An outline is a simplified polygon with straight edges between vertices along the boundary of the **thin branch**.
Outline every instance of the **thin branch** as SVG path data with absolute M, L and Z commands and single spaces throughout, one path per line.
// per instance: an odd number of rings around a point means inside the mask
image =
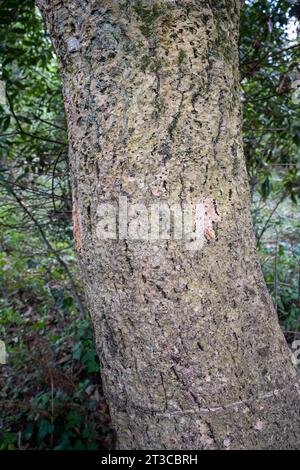
M 10 111 L 14 118 L 18 129 L 19 129 L 19 134 L 31 137 L 31 138 L 51 143 L 67 146 L 68 144 L 65 142 L 60 141 L 52 139 L 45 138 L 28 132 L 24 131 L 18 118 L 14 110 L 12 102 L 6 90 L 6 97 L 9 105 Z
M 263 228 L 260 233 L 260 234 L 257 238 L 257 244 L 259 243 L 263 235 L 269 226 L 269 223 L 272 217 L 281 203 L 282 203 L 286 196 L 286 193 L 284 193 L 275 206 L 267 220 Z
M 43 240 L 47 247 L 53 254 L 58 262 L 63 268 L 66 273 L 70 283 L 71 289 L 77 304 L 79 310 L 82 315 L 85 315 L 85 309 L 77 292 L 77 289 L 71 273 L 67 265 L 63 259 L 59 255 L 57 251 L 53 248 L 51 244 L 47 238 L 43 229 L 39 222 L 23 203 L 23 202 L 15 192 L 15 191 L 11 190 L 14 197 L 20 206 L 36 226 Z

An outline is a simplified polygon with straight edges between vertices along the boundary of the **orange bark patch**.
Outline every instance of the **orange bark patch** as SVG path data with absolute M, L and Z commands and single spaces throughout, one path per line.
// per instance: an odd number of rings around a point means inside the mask
M 214 224 L 220 222 L 220 217 L 217 211 L 216 205 L 212 199 L 207 199 L 205 202 L 204 229 L 204 235 L 205 237 L 208 241 L 216 239 L 216 235 L 214 227 Z

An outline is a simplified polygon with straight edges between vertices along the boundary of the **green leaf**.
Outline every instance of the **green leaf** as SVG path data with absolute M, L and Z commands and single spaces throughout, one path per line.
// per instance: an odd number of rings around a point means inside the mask
M 54 429 L 54 425 L 49 421 L 43 418 L 42 418 L 39 425 L 38 436 L 39 440 L 43 440 L 47 435 L 53 433 Z
M 82 421 L 82 416 L 76 411 L 72 411 L 68 413 L 66 419 L 67 417 L 66 429 L 69 430 L 73 428 L 74 427 L 80 428 Z

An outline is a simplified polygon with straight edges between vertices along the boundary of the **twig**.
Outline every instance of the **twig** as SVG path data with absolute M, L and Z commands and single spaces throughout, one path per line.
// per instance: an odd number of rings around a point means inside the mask
M 79 310 L 82 315 L 85 315 L 85 309 L 77 292 L 76 286 L 71 273 L 67 265 L 63 259 L 59 256 L 58 252 L 54 249 L 49 241 L 46 236 L 42 227 L 39 222 L 28 209 L 21 200 L 15 192 L 15 191 L 11 189 L 11 192 L 14 197 L 23 210 L 28 216 L 36 226 L 43 240 L 48 248 L 53 254 L 58 262 L 63 268 L 66 273 L 70 283 L 71 290 L 76 301 Z
M 274 283 L 275 301 L 275 310 L 277 314 L 278 312 L 278 269 L 278 243 L 279 237 L 277 229 L 276 231 L 276 247 L 274 265 Z
M 298 329 L 300 325 L 300 260 L 298 260 L 298 316 L 296 320 L 295 330 L 294 335 L 294 339 L 296 339 L 296 335 L 298 334 L 299 335 Z
M 16 122 L 16 124 L 20 134 L 23 135 L 31 137 L 31 138 L 51 143 L 67 146 L 65 145 L 69 145 L 65 142 L 60 141 L 52 139 L 45 138 L 34 134 L 29 133 L 23 130 L 23 129 L 17 115 L 16 114 L 14 110 L 13 105 L 8 93 L 6 92 L 6 97 L 9 105 L 10 111 L 12 114 Z
M 272 217 L 276 211 L 279 206 L 285 198 L 286 197 L 286 193 L 284 191 L 284 193 L 281 198 L 280 198 L 272 211 L 258 237 L 257 238 L 257 243 L 258 245 L 264 233 L 267 229 L 270 226 L 268 225 Z

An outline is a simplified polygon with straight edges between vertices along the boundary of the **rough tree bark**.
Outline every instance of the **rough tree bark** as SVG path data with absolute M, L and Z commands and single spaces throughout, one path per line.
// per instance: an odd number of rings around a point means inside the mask
M 170 0 L 160 1 L 90 0 L 39 0 L 38 4 L 46 20 L 60 62 L 67 119 L 74 198 L 74 224 L 78 255 L 96 336 L 106 396 L 117 435 L 119 449 L 236 449 L 299 448 L 299 381 L 261 273 L 252 226 L 248 187 L 242 148 L 238 56 L 239 0 Z M 118 200 L 119 195 L 127 196 L 131 202 L 148 204 L 159 201 L 180 202 L 206 201 L 207 213 L 204 248 L 199 251 L 190 251 L 176 240 L 144 241 L 120 240 L 98 240 L 96 233 L 98 203 Z

